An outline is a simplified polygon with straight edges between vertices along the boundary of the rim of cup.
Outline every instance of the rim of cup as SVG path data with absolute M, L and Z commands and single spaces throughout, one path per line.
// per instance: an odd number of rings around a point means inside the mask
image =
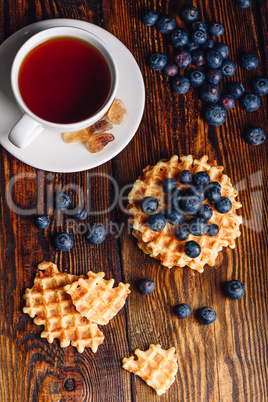
M 42 125 L 47 126 L 60 132 L 66 131 L 74 131 L 88 127 L 97 121 L 107 112 L 115 97 L 118 86 L 118 69 L 114 58 L 111 51 L 103 41 L 99 37 L 92 33 L 81 28 L 63 26 L 58 27 L 49 28 L 35 34 L 22 45 L 18 51 L 13 61 L 11 69 L 11 85 L 16 101 L 23 112 L 27 114 Z M 62 37 L 70 37 L 86 41 L 96 48 L 100 52 L 107 62 L 111 76 L 111 85 L 109 93 L 104 103 L 98 111 L 84 120 L 72 123 L 63 124 L 50 122 L 41 118 L 30 110 L 22 98 L 19 88 L 18 79 L 21 65 L 28 53 L 36 47 L 50 39 L 59 38 Z

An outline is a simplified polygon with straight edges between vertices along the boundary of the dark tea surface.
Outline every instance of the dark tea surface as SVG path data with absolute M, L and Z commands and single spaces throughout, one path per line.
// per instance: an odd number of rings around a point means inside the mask
M 111 78 L 109 68 L 105 59 L 99 51 L 93 46 L 82 40 L 68 37 L 61 37 L 49 40 L 35 47 L 25 58 L 20 69 L 19 76 L 19 87 L 21 95 L 25 103 L 32 112 L 42 119 L 55 123 L 65 124 L 78 122 L 87 119 L 100 109 L 106 100 L 110 90 L 111 82 Z

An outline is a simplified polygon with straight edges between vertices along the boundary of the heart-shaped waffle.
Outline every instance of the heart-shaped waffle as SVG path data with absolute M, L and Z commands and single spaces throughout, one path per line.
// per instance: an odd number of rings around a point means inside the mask
M 162 395 L 173 383 L 178 369 L 177 358 L 174 347 L 167 350 L 162 349 L 160 345 L 151 345 L 147 351 L 142 351 L 138 349 L 134 352 L 138 359 L 136 359 L 132 356 L 128 358 L 123 358 L 123 368 L 130 372 L 131 372 L 140 377 L 150 386 L 155 389 L 158 395 Z
M 38 265 L 38 271 L 34 280 L 34 285 L 31 289 L 27 289 L 23 297 L 26 301 L 26 305 L 23 309 L 23 312 L 28 314 L 31 318 L 35 317 L 34 323 L 38 325 L 44 325 L 45 329 L 41 334 L 41 338 L 46 338 L 49 343 L 52 343 L 55 338 L 60 339 L 60 347 L 67 347 L 70 343 L 77 348 L 78 352 L 82 353 L 86 347 L 90 347 L 95 354 L 99 345 L 103 343 L 104 336 L 95 323 L 89 321 L 78 312 L 73 304 L 70 296 L 63 289 L 64 286 L 78 280 L 79 276 L 59 272 L 57 266 L 51 262 L 43 262 Z
M 71 284 L 64 287 L 64 289 L 71 297 L 74 304 L 81 315 L 87 317 L 89 320 L 101 325 L 107 324 L 118 312 L 124 305 L 127 297 L 130 292 L 129 287 L 131 285 L 121 283 L 116 287 L 113 288 L 114 284 L 114 279 L 110 279 L 109 281 L 102 279 L 106 275 L 102 272 L 95 274 L 89 270 L 88 275 L 88 279 L 80 278 Z
M 222 173 L 223 167 L 217 165 L 216 161 L 212 161 L 210 165 L 207 162 L 208 158 L 205 154 L 200 160 L 194 159 L 191 155 L 179 157 L 174 154 L 169 161 L 165 160 L 161 160 L 154 166 L 147 166 L 143 171 L 143 175 L 134 183 L 133 187 L 128 196 L 129 204 L 126 210 L 131 214 L 130 221 L 133 226 L 133 234 L 138 240 L 138 246 L 147 254 L 161 261 L 162 265 L 166 266 L 170 268 L 177 266 L 181 267 L 186 266 L 203 273 L 205 263 L 214 267 L 216 257 L 223 247 L 235 248 L 235 244 L 234 240 L 241 235 L 239 227 L 242 222 L 242 217 L 237 215 L 236 210 L 243 205 L 235 200 L 238 193 L 233 187 L 228 176 Z M 156 197 L 159 203 L 158 213 L 165 213 L 168 207 L 167 194 L 163 192 L 162 185 L 165 179 L 170 178 L 174 178 L 180 186 L 179 175 L 184 170 L 189 170 L 194 174 L 200 171 L 208 172 L 211 181 L 217 181 L 221 186 L 221 195 L 230 199 L 232 203 L 232 210 L 225 214 L 222 214 L 216 211 L 215 206 L 206 199 L 203 203 L 210 205 L 213 210 L 213 215 L 209 222 L 218 225 L 220 229 L 218 234 L 212 237 L 206 234 L 201 236 L 195 236 L 190 234 L 186 241 L 181 241 L 177 239 L 175 235 L 176 227 L 167 222 L 165 228 L 158 232 L 152 231 L 147 224 L 149 216 L 144 213 L 140 207 L 141 200 L 145 197 L 150 196 Z M 188 257 L 184 252 L 184 243 L 191 240 L 196 241 L 201 247 L 201 254 L 196 258 Z

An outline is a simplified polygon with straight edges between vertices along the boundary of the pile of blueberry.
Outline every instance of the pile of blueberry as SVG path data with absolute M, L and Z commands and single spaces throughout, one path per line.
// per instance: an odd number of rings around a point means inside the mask
M 163 34 L 170 34 L 170 40 L 172 45 L 177 51 L 172 64 L 168 63 L 166 55 L 159 52 L 152 54 L 150 58 L 150 64 L 153 69 L 157 71 L 163 70 L 166 75 L 172 79 L 172 87 L 175 92 L 179 94 L 183 94 L 187 93 L 191 86 L 195 88 L 200 88 L 200 96 L 203 101 L 207 103 L 204 115 L 205 120 L 212 126 L 220 126 L 226 121 L 226 111 L 234 108 L 236 99 L 241 98 L 241 105 L 247 111 L 252 112 L 258 109 L 260 105 L 260 99 L 257 95 L 264 95 L 268 94 L 268 78 L 257 78 L 253 84 L 253 93 L 246 94 L 243 85 L 237 82 L 231 83 L 228 89 L 228 94 L 222 94 L 218 86 L 223 77 L 230 77 L 234 75 L 237 67 L 234 61 L 228 59 L 229 53 L 227 45 L 223 43 L 215 43 L 213 39 L 208 38 L 208 34 L 218 38 L 225 32 L 222 23 L 213 22 L 208 28 L 205 22 L 197 20 L 198 16 L 198 11 L 195 7 L 191 6 L 184 9 L 182 13 L 182 18 L 185 22 L 190 24 L 190 30 L 178 28 L 175 19 L 168 15 L 160 17 L 155 11 L 148 11 L 144 16 L 144 21 L 146 25 L 151 26 L 156 24 L 159 31 Z M 258 65 L 258 58 L 253 54 L 243 54 L 241 61 L 241 66 L 247 70 L 254 70 Z M 246 135 L 246 140 L 254 145 L 259 145 L 265 140 L 265 132 L 261 129 L 261 136 L 256 130 L 255 126 L 251 131 L 250 135 Z M 178 75 L 179 71 L 186 70 L 192 63 L 198 67 L 204 66 L 208 66 L 206 73 L 200 70 L 195 70 L 190 73 L 188 77 Z M 246 1 L 240 0 L 240 7 L 243 3 L 245 9 Z
M 163 190 L 167 195 L 167 200 L 168 208 L 165 214 L 156 213 L 159 206 L 158 200 L 154 197 L 150 196 L 143 198 L 140 204 L 141 209 L 145 214 L 149 215 L 148 224 L 150 229 L 157 232 L 163 230 L 167 222 L 177 228 L 175 234 L 178 240 L 183 241 L 187 240 L 189 234 L 196 236 L 201 236 L 206 234 L 210 236 L 216 236 L 219 231 L 218 225 L 208 223 L 214 213 L 211 206 L 202 202 L 206 199 L 212 203 L 217 211 L 222 214 L 228 213 L 232 208 L 232 202 L 226 197 L 221 197 L 221 186 L 217 181 L 211 182 L 208 173 L 201 171 L 193 175 L 189 170 L 183 170 L 179 176 L 179 180 L 182 186 L 178 187 L 177 181 L 172 178 L 168 178 L 164 181 L 162 186 Z M 195 258 L 199 256 L 201 252 L 201 246 L 195 241 L 192 240 L 185 243 L 184 248 L 184 252 L 191 258 Z M 186 216 L 191 218 L 186 221 Z
M 244 296 L 245 290 L 244 285 L 240 281 L 236 280 L 232 280 L 225 283 L 223 287 L 223 291 L 226 296 L 234 300 L 239 300 Z M 202 324 L 208 325 L 214 323 L 216 319 L 216 312 L 212 308 L 208 307 L 203 307 L 198 309 L 196 313 L 197 317 Z M 155 287 L 154 283 L 151 279 L 147 278 L 139 281 L 138 284 L 138 288 L 142 294 L 146 295 L 150 294 L 154 291 Z M 189 305 L 185 303 L 181 303 L 176 305 L 174 309 L 174 313 L 180 318 L 188 318 L 191 313 L 191 309 Z
M 74 244 L 74 239 L 68 232 L 62 232 L 55 235 L 53 239 L 53 243 L 56 249 L 63 251 L 67 251 L 71 249 Z M 98 244 L 102 242 L 106 237 L 106 232 L 105 228 L 101 225 L 93 225 L 88 234 L 87 233 L 87 238 L 91 243 Z M 72 203 L 72 199 L 70 195 L 66 193 L 62 193 L 57 194 L 55 201 L 55 205 L 57 210 L 65 210 L 69 209 Z M 50 224 L 50 218 L 47 216 L 37 216 L 35 219 L 35 223 L 38 228 L 42 229 L 46 229 Z M 72 216 L 76 221 L 81 222 L 85 220 L 88 215 L 87 211 L 83 208 L 77 207 L 74 214 Z

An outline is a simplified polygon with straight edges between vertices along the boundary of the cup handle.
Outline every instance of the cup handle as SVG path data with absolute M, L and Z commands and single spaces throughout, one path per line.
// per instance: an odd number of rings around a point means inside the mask
M 42 125 L 25 113 L 12 128 L 9 134 L 9 139 L 13 145 L 17 146 L 17 147 L 22 149 L 27 147 L 30 143 L 36 139 L 36 138 L 44 129 Z

